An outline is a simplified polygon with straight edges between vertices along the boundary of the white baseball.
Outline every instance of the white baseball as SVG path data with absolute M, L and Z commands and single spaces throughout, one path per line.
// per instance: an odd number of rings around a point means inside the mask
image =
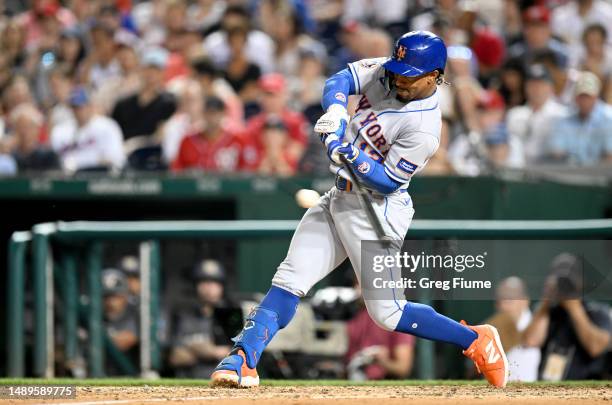
M 295 198 L 298 205 L 303 208 L 309 208 L 313 206 L 319 201 L 320 195 L 317 191 L 309 189 L 301 189 L 295 194 Z

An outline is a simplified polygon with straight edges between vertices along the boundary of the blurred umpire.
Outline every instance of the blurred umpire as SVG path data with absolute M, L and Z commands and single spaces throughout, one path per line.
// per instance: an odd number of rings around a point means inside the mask
M 208 378 L 218 363 L 226 354 L 230 350 L 230 346 L 217 342 L 227 342 L 240 328 L 242 317 L 240 310 L 231 305 L 225 294 L 225 273 L 221 264 L 215 260 L 207 259 L 197 263 L 193 270 L 192 277 L 196 284 L 198 303 L 192 308 L 182 312 L 175 323 L 173 344 L 170 355 L 170 362 L 175 371 L 176 377 L 189 378 Z M 236 326 L 230 326 L 232 318 L 236 320 Z

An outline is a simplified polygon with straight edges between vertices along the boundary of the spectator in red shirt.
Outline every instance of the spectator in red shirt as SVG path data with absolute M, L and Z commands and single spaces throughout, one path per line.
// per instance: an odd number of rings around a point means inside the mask
M 263 127 L 261 139 L 263 147 L 261 156 L 257 168 L 257 172 L 261 174 L 275 175 L 283 177 L 295 174 L 296 168 L 289 150 L 291 139 L 287 128 L 280 118 L 274 117 L 269 117 Z
M 205 109 L 204 113 L 205 129 L 199 133 L 187 136 L 182 140 L 177 157 L 171 166 L 174 171 L 191 170 L 222 172 L 235 172 L 253 167 L 255 152 L 245 144 L 244 140 L 238 133 L 228 130 L 224 123 L 226 116 L 226 107 L 222 100 L 213 96 L 208 96 L 205 101 Z
M 381 328 L 370 318 L 364 306 L 347 324 L 348 342 L 348 349 L 346 353 L 348 378 L 352 380 L 376 380 L 394 378 L 405 378 L 410 374 L 413 365 L 415 337 L 411 335 L 388 331 Z
M 259 86 L 261 90 L 262 94 L 261 104 L 262 108 L 262 112 L 250 119 L 247 123 L 247 132 L 248 140 L 254 144 L 261 159 L 266 155 L 266 141 L 264 135 L 266 124 L 270 119 L 275 119 L 282 122 L 286 128 L 289 135 L 283 145 L 283 153 L 292 172 L 295 172 L 298 163 L 304 152 L 308 139 L 308 122 L 302 113 L 293 111 L 287 108 L 288 95 L 286 82 L 283 76 L 279 74 L 273 73 L 262 76 L 259 81 Z

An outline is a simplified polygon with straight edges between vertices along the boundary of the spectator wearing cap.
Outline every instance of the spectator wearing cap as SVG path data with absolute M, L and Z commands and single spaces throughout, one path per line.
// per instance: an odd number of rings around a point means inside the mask
M 510 139 L 504 120 L 505 110 L 505 105 L 501 96 L 496 90 L 486 90 L 481 93 L 477 102 L 477 117 L 478 130 L 470 133 L 461 135 L 454 140 L 449 149 L 449 159 L 454 169 L 458 174 L 474 176 L 479 175 L 484 171 L 506 167 L 520 167 L 524 164 L 522 146 L 519 139 Z
M 244 138 L 238 133 L 227 129 L 224 125 L 226 119 L 225 104 L 218 97 L 210 96 L 204 100 L 204 128 L 198 133 L 187 136 L 181 142 L 177 156 L 172 165 L 173 171 L 197 170 L 211 172 L 234 172 L 249 169 L 255 161 L 255 151 L 247 145 Z
M 562 69 L 566 69 L 569 62 L 569 56 L 567 48 L 559 41 L 552 37 L 550 25 L 550 12 L 549 8 L 543 5 L 534 5 L 529 7 L 523 12 L 524 38 L 522 42 L 517 43 L 509 48 L 509 56 L 515 58 L 519 58 L 528 64 L 535 62 L 535 57 L 544 50 L 552 51 L 555 56 L 555 64 Z
M 12 154 L 17 164 L 18 172 L 36 172 L 60 169 L 60 163 L 57 154 L 40 142 L 40 136 L 44 123 L 44 118 L 40 111 L 33 105 L 29 104 L 21 104 L 13 110 L 9 118 L 11 126 L 14 130 L 14 146 Z
M 30 51 L 36 50 L 45 38 L 45 22 L 49 19 L 54 19 L 58 21 L 61 27 L 66 28 L 70 27 L 76 23 L 74 15 L 67 9 L 61 6 L 59 0 L 33 0 L 28 10 L 16 17 L 17 21 L 23 28 L 26 34 L 26 48 Z
M 560 161 L 565 161 L 573 165 L 590 166 L 601 164 L 612 164 L 612 158 L 612 116 L 610 107 L 598 98 L 601 90 L 601 83 L 595 74 L 588 72 L 581 72 L 574 88 L 575 100 L 575 106 L 565 118 L 557 121 L 550 139 L 549 150 L 553 159 Z
M 164 71 L 168 58 L 168 52 L 162 48 L 149 48 L 142 54 L 140 73 L 140 87 L 137 93 L 119 100 L 115 105 L 111 114 L 120 126 L 123 132 L 125 140 L 138 136 L 153 137 L 160 128 L 176 111 L 177 105 L 175 97 L 164 89 Z
M 249 141 L 253 143 L 257 149 L 259 158 L 262 159 L 266 155 L 265 148 L 264 129 L 268 120 L 276 120 L 282 122 L 287 129 L 288 133 L 288 137 L 283 144 L 283 154 L 288 165 L 289 165 L 294 172 L 303 154 L 308 141 L 308 132 L 309 128 L 307 120 L 302 113 L 291 110 L 287 107 L 288 97 L 288 91 L 286 81 L 282 75 L 274 73 L 262 76 L 259 82 L 259 86 L 261 90 L 261 102 L 262 112 L 250 119 L 247 123 L 247 129 L 246 133 L 249 137 Z
M 269 175 L 274 175 L 282 177 L 294 175 L 296 170 L 295 166 L 290 164 L 290 157 L 286 155 L 288 150 L 289 134 L 287 128 L 281 120 L 271 116 L 264 124 L 262 135 L 263 153 L 257 169 L 258 173 Z
M 114 120 L 96 113 L 90 101 L 90 96 L 83 87 L 75 87 L 71 93 L 68 102 L 75 116 L 75 121 L 63 123 L 51 128 L 51 144 L 54 151 L 59 154 L 64 170 L 71 173 L 77 170 L 115 170 L 123 167 L 125 160 L 121 129 Z
M 118 267 L 125 275 L 127 284 L 129 297 L 128 298 L 132 305 L 137 305 L 139 301 L 141 284 L 140 277 L 140 262 L 138 257 L 133 255 L 127 255 L 120 259 Z
M 575 69 L 568 69 L 567 66 L 560 66 L 558 63 L 558 59 L 554 51 L 547 48 L 548 49 L 541 50 L 535 53 L 532 64 L 539 64 L 545 66 L 553 80 L 555 96 L 559 102 L 567 106 L 573 102 L 573 94 L 571 90 L 575 82 L 577 74 L 579 71 Z
M 80 70 L 81 82 L 86 84 L 92 88 L 97 89 L 103 85 L 106 81 L 114 79 L 121 76 L 121 68 L 116 58 L 117 45 L 115 41 L 115 32 L 113 28 L 100 22 L 96 22 L 90 29 L 91 49 L 88 56 Z
M 225 287 L 225 271 L 217 260 L 207 259 L 198 263 L 193 269 L 193 279 L 196 283 L 196 290 L 198 301 L 198 305 L 188 311 L 181 311 L 175 324 L 173 344 L 170 354 L 169 360 L 174 369 L 177 377 L 192 378 L 207 378 L 214 369 L 219 361 L 231 350 L 230 346 L 217 344 L 217 336 L 224 333 L 219 331 L 220 327 L 218 318 L 215 317 L 215 310 L 226 306 Z M 229 337 L 224 336 L 226 342 Z
M 570 46 L 573 55 L 579 52 L 582 37 L 586 27 L 592 24 L 600 24 L 605 28 L 607 32 L 612 32 L 612 6 L 609 2 L 602 0 L 571 0 L 564 4 L 552 10 L 551 26 L 553 34 L 561 39 Z
M 265 73 L 271 72 L 275 70 L 274 57 L 275 49 L 275 45 L 272 39 L 266 33 L 251 28 L 251 17 L 246 9 L 240 6 L 227 6 L 221 22 L 221 29 L 212 33 L 205 38 L 203 45 L 204 50 L 209 56 L 217 68 L 222 69 L 226 67 L 230 61 L 231 57 L 231 51 L 228 39 L 228 33 L 234 29 L 238 28 L 247 30 L 247 35 L 245 49 L 246 56 L 249 61 L 259 66 L 260 70 Z
M 555 100 L 553 83 L 552 78 L 545 66 L 536 64 L 528 68 L 525 86 L 527 102 L 523 105 L 514 107 L 509 110 L 506 117 L 506 124 L 511 137 L 520 139 L 524 146 L 525 159 L 527 164 L 541 163 L 546 156 L 549 139 L 552 133 L 553 125 L 566 114 L 566 108 Z
M 491 169 L 510 168 L 520 168 L 524 166 L 523 147 L 521 142 L 510 138 L 503 117 L 503 113 L 499 118 L 499 109 L 484 105 L 485 111 L 480 113 L 481 122 L 485 120 L 490 120 L 483 127 L 483 134 L 487 153 L 486 162 Z
M 204 100 L 201 87 L 197 81 L 191 78 L 175 81 L 169 84 L 168 90 L 175 94 L 178 101 L 178 107 L 175 113 L 165 124 L 163 128 L 162 148 L 164 161 L 170 166 L 177 156 L 181 144 L 184 138 L 189 135 L 198 133 L 202 131 L 205 125 L 204 118 Z
M 506 51 L 503 38 L 496 33 L 492 29 L 486 28 L 479 28 L 474 31 L 471 46 L 478 61 L 478 74 L 479 80 L 483 86 L 488 87 L 490 81 L 496 77 L 504 60 Z
M 116 347 L 120 351 L 127 355 L 131 360 L 137 360 L 137 347 L 139 340 L 139 326 L 138 313 L 137 309 L 129 304 L 129 293 L 127 281 L 124 273 L 117 269 L 109 268 L 102 271 L 102 283 L 104 298 L 103 304 L 104 310 L 104 326 L 112 342 Z M 106 375 L 114 375 L 121 374 L 118 366 L 111 362 L 107 362 Z
M 524 346 L 541 348 L 541 360 L 538 379 L 550 381 L 600 379 L 605 378 L 610 369 L 607 357 L 612 339 L 612 322 L 610 306 L 606 304 L 584 299 L 585 277 L 587 266 L 582 258 L 569 253 L 561 253 L 552 259 L 549 268 L 549 274 L 545 281 L 540 303 L 523 334 Z
M 207 57 L 203 56 L 198 56 L 191 61 L 192 78 L 198 82 L 204 96 L 215 96 L 220 98 L 225 103 L 229 126 L 236 130 L 244 130 L 244 112 L 246 108 L 231 86 L 221 75 L 219 71 Z

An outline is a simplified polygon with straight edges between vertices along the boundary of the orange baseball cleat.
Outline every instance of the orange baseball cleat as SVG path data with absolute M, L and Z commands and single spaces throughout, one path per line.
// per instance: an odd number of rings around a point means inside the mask
M 508 379 L 509 370 L 507 359 L 496 328 L 488 324 L 473 326 L 467 325 L 464 320 L 460 322 L 478 334 L 478 338 L 462 353 L 473 361 L 479 373 L 483 374 L 489 383 L 496 387 L 505 387 Z
M 242 349 L 236 347 L 228 356 L 223 359 L 215 369 L 211 376 L 211 385 L 214 387 L 230 387 L 235 388 L 244 387 L 254 387 L 259 385 L 259 378 L 256 369 L 252 369 L 247 366 L 245 354 Z

